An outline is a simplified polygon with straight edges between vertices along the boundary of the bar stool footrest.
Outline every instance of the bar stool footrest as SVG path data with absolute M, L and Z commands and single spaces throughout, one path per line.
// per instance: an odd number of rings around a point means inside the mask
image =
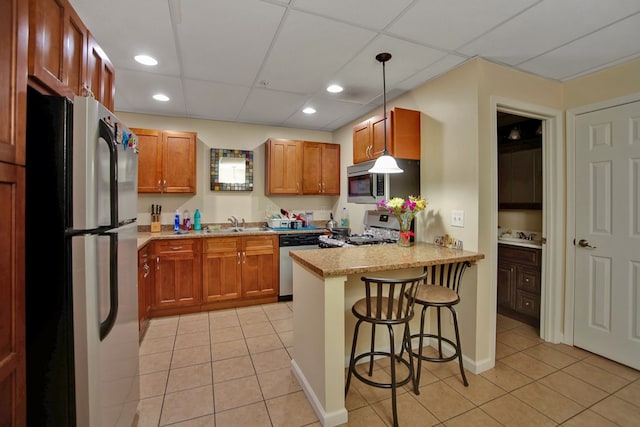
M 397 356 L 392 358 L 392 362 L 397 361 L 403 364 L 409 372 L 405 379 L 398 381 L 397 379 L 395 386 L 397 387 L 405 385 L 413 380 L 413 371 L 412 373 L 410 362 Z M 353 369 L 352 374 L 361 381 L 371 386 L 382 388 L 392 388 L 392 383 L 383 383 L 371 380 L 359 372 L 355 369 Z M 354 359 L 354 368 L 357 364 L 357 361 L 366 357 L 367 358 L 371 356 L 384 356 L 389 357 L 389 353 L 383 352 L 369 352 L 358 355 Z
M 449 356 L 436 357 L 426 356 L 421 354 L 421 348 L 417 351 L 412 351 L 413 355 L 425 361 L 434 362 L 448 362 L 457 359 L 459 355 L 459 350 L 455 342 L 450 339 L 444 337 L 440 337 L 436 334 L 426 334 L 426 333 L 422 335 L 423 339 L 428 338 L 433 338 L 437 340 L 443 341 L 450 345 L 454 349 L 454 353 Z M 419 338 L 421 334 L 411 334 L 411 340 Z

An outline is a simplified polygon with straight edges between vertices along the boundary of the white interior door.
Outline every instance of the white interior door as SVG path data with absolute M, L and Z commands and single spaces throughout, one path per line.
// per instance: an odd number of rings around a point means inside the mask
M 640 370 L 640 101 L 578 115 L 575 123 L 575 226 L 574 345 Z

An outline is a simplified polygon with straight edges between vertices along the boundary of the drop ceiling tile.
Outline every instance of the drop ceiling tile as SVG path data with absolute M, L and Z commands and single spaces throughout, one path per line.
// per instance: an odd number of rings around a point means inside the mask
M 351 0 L 347 1 L 341 0 L 295 0 L 292 5 L 296 9 L 313 13 L 376 30 L 382 30 L 414 0 Z
M 493 0 L 471 1 L 431 0 L 419 0 L 403 15 L 388 28 L 389 33 L 432 46 L 444 49 L 453 50 L 465 44 L 540 0 Z
M 179 41 L 180 53 L 183 63 L 183 74 L 188 78 L 208 80 L 231 84 L 251 86 L 254 81 L 285 11 L 283 7 L 256 0 L 218 0 L 214 2 L 209 0 L 190 0 L 181 2 L 181 20 L 176 26 L 176 33 Z
M 248 95 L 250 89 L 246 87 L 229 85 L 212 82 L 184 79 L 184 87 L 186 104 L 186 108 L 190 116 L 201 118 L 206 118 L 227 121 L 235 120 L 241 109 Z
M 408 78 L 398 83 L 398 87 L 407 91 L 417 88 L 426 82 L 443 74 L 455 68 L 469 59 L 460 56 L 451 54 L 446 56 L 437 62 L 422 70 Z
M 157 75 L 126 70 L 122 70 L 117 73 L 116 86 L 115 109 L 119 111 L 124 111 L 165 115 L 173 115 L 181 117 L 186 117 L 185 102 L 183 94 L 181 80 L 175 77 Z M 170 97 L 170 101 L 166 102 L 155 101 L 152 97 L 154 94 L 160 92 Z M 124 98 L 121 103 L 120 98 Z
M 519 68 L 537 74 L 560 80 L 570 79 L 587 72 L 592 72 L 617 62 L 622 58 L 630 59 L 640 55 L 640 17 L 639 13 L 620 22 L 616 25 L 605 28 L 524 63 L 520 64 Z
M 291 11 L 288 15 L 275 41 L 269 56 L 260 75 L 259 80 L 268 82 L 268 88 L 304 94 L 311 94 L 324 87 L 336 72 L 371 41 L 375 36 L 374 32 L 349 26 L 345 24 L 301 12 Z
M 275 125 L 280 125 L 284 122 L 302 106 L 306 98 L 300 95 L 259 88 L 254 88 L 251 91 L 237 119 L 242 122 Z
M 283 125 L 289 127 L 298 127 L 308 129 L 323 129 L 331 123 L 345 116 L 353 116 L 361 109 L 362 105 L 360 104 L 342 101 L 328 97 L 314 97 L 309 100 L 299 109 L 286 120 Z M 308 115 L 302 112 L 302 108 L 310 106 L 316 109 L 316 114 Z
M 511 65 L 516 65 L 571 41 L 625 17 L 640 10 L 640 3 L 636 0 L 624 0 L 613 2 L 603 2 L 599 0 L 565 0 L 542 2 L 458 50 L 468 55 L 476 55 Z M 629 44 L 637 42 L 629 40 Z
M 377 96 L 381 95 L 383 86 L 382 77 L 382 64 L 375 59 L 377 54 L 384 52 L 391 53 L 392 57 L 385 65 L 386 84 L 388 88 L 393 86 L 417 73 L 446 56 L 444 52 L 410 42 L 387 36 L 379 36 L 374 41 L 361 51 L 337 74 L 335 79 L 347 89 L 341 99 L 353 101 L 363 104 L 368 103 Z
M 128 0 L 95 1 L 89 0 L 72 0 L 71 3 L 117 70 L 121 68 L 161 74 L 178 76 L 180 72 L 180 65 L 176 52 L 170 18 L 169 9 L 166 2 L 160 4 L 154 0 L 137 0 L 132 2 Z M 155 57 L 159 63 L 154 67 L 148 67 L 135 62 L 134 55 L 145 54 Z M 119 10 L 126 10 L 127 13 L 118 13 Z

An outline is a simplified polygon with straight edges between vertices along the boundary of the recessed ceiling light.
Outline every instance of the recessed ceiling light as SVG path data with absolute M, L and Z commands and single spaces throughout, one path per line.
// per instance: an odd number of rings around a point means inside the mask
M 303 113 L 308 114 L 312 114 L 316 113 L 316 110 L 314 108 L 310 107 L 307 107 L 303 109 Z
M 136 55 L 134 58 L 136 61 L 144 65 L 150 66 L 154 66 L 157 65 L 158 61 L 154 58 L 150 56 L 146 55 Z
M 328 86 L 326 90 L 331 93 L 339 93 L 343 91 L 343 87 L 336 84 L 331 84 L 333 85 Z
M 155 94 L 154 96 L 153 94 L 153 99 L 164 102 L 168 101 L 171 99 L 169 97 L 163 94 Z

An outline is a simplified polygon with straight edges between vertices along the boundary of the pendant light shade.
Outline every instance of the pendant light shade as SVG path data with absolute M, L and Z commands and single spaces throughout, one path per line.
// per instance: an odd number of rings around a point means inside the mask
M 381 53 L 376 56 L 376 60 L 382 63 L 383 73 L 383 113 L 384 117 L 383 121 L 384 127 L 384 149 L 381 156 L 377 158 L 376 162 L 369 172 L 374 173 L 401 173 L 404 171 L 399 168 L 396 161 L 392 156 L 388 154 L 387 147 L 387 125 L 386 92 L 386 87 L 385 64 L 392 57 L 390 53 Z
M 374 173 L 402 173 L 403 171 L 397 164 L 396 160 L 391 156 L 387 154 L 383 154 L 383 155 L 377 158 L 374 166 L 367 172 Z

